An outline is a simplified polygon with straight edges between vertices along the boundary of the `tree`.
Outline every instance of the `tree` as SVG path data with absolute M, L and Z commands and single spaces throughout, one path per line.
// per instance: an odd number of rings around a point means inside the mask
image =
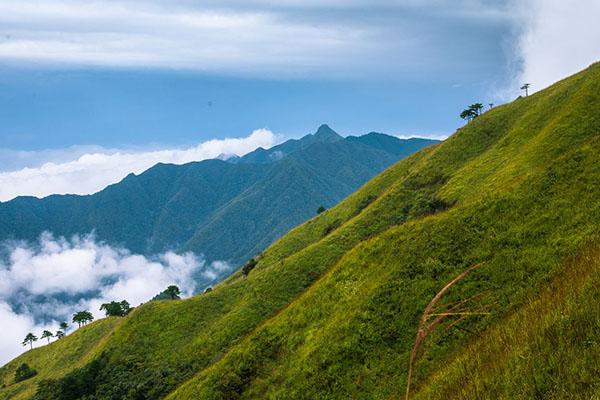
M 28 333 L 22 343 L 25 347 L 28 343 L 29 344 L 31 349 L 32 349 L 33 342 L 37 341 L 39 339 L 34 334 L 30 333 Z
M 474 103 L 468 108 L 472 109 L 475 116 L 475 117 L 480 116 L 483 111 L 484 106 L 483 105 L 482 103 Z
M 317 210 L 317 214 L 320 214 L 326 211 L 326 208 L 324 206 L 320 206 Z
M 64 332 L 62 333 L 66 333 L 68 329 L 68 325 L 66 321 L 64 321 L 59 324 L 59 326 L 60 330 Z
M 93 316 L 89 311 L 85 310 L 84 311 L 80 311 L 74 314 L 73 317 L 72 322 L 77 323 L 79 327 L 88 323 L 89 322 L 93 321 L 94 317 Z
M 467 122 L 470 122 L 479 116 L 480 116 L 483 111 L 484 106 L 480 103 L 475 103 L 471 105 L 467 108 L 468 109 L 463 110 L 460 115 L 461 118 L 467 120 Z
M 100 309 L 105 311 L 106 316 L 124 316 L 128 314 L 131 310 L 129 303 L 125 300 L 119 302 L 113 301 L 109 303 L 105 303 L 101 305 Z
M 528 91 L 531 85 L 530 83 L 525 83 L 520 89 L 525 91 L 526 96 L 528 96 Z
M 463 110 L 460 115 L 460 118 L 466 120 L 468 121 L 466 122 L 471 122 L 476 116 L 473 111 L 469 108 L 464 110 Z
M 171 300 L 180 299 L 180 295 L 181 293 L 180 289 L 176 286 L 171 284 L 168 288 L 156 295 L 150 300 L 152 301 L 163 300 Z
M 129 306 L 131 305 L 125 300 L 122 300 L 120 303 L 121 308 L 123 312 L 123 315 L 127 315 L 132 309 L 133 308 Z
M 72 322 L 78 324 L 78 327 L 81 327 L 83 323 L 83 319 L 82 312 L 83 311 L 78 312 L 73 315 Z
M 50 338 L 54 337 L 54 336 L 50 331 L 46 330 L 44 330 L 41 336 L 41 340 L 42 339 L 46 338 L 49 344 L 50 341 Z
M 489 108 L 490 110 L 494 107 L 494 103 L 488 103 Z
M 59 330 L 55 333 L 55 337 L 58 339 L 62 339 L 65 335 L 64 331 L 60 330 Z
M 166 288 L 165 293 L 171 300 L 180 299 L 180 295 L 181 293 L 179 288 L 175 285 L 171 285 Z
M 28 364 L 24 363 L 22 363 L 16 370 L 15 372 L 14 381 L 16 383 L 23 381 L 32 377 L 36 375 L 37 371 L 29 366 Z

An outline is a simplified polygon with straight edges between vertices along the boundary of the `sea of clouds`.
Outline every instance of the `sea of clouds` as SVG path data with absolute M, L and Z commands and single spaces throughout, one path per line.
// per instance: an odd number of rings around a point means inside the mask
M 55 237 L 45 232 L 36 243 L 14 242 L 4 242 L 0 254 L 0 326 L 5 328 L 0 336 L 0 366 L 29 348 L 21 345 L 26 334 L 32 332 L 39 337 L 44 328 L 55 333 L 61 320 L 71 323 L 72 313 L 84 309 L 92 312 L 96 319 L 104 317 L 104 313 L 99 310 L 101 304 L 105 302 L 127 300 L 133 307 L 147 301 L 171 284 L 177 285 L 181 289 L 183 297 L 192 295 L 198 287 L 197 281 L 203 282 L 204 286 L 217 281 L 232 270 L 226 262 L 207 263 L 203 258 L 192 253 L 179 254 L 168 252 L 151 257 L 134 254 L 125 249 L 114 247 L 96 240 L 93 235 L 77 236 L 68 239 Z M 34 346 L 46 345 L 46 340 L 40 340 Z

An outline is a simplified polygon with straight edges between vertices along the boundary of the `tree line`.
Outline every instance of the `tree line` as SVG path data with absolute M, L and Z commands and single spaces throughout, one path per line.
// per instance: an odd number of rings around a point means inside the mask
M 46 339 L 48 344 L 52 338 L 60 339 L 64 337 L 69 327 L 66 321 L 62 321 L 59 325 L 59 329 L 54 333 L 44 329 L 39 338 L 31 332 L 27 334 L 22 343 L 25 346 L 29 345 L 32 350 L 33 344 L 40 339 Z M 120 301 L 113 301 L 101 304 L 99 311 L 104 311 L 107 317 L 123 317 L 129 314 L 133 309 L 128 301 L 124 300 Z M 171 300 L 180 299 L 181 290 L 175 285 L 171 285 L 152 299 L 157 300 L 167 299 Z M 94 320 L 93 314 L 88 310 L 82 310 L 73 314 L 72 323 L 81 327 Z

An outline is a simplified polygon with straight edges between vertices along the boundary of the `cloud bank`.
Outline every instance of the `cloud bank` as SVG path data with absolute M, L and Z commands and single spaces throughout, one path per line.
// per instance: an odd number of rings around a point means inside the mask
M 93 236 L 74 237 L 68 240 L 44 233 L 35 244 L 17 243 L 4 243 L 0 259 L 0 326 L 8 327 L 0 337 L 0 366 L 27 349 L 20 344 L 27 333 L 32 332 L 39 337 L 43 329 L 55 332 L 60 321 L 71 321 L 72 313 L 84 309 L 90 310 L 97 319 L 105 315 L 98 309 L 103 302 L 127 300 L 133 307 L 147 301 L 171 284 L 178 285 L 184 296 L 191 296 L 196 288 L 197 277 L 201 277 L 205 285 L 215 282 L 231 271 L 231 267 L 225 262 L 206 263 L 202 258 L 191 253 L 179 254 L 169 252 L 149 258 L 96 242 Z M 36 345 L 44 345 L 47 341 L 38 341 Z
M 0 172 L 0 201 L 6 201 L 21 195 L 27 195 L 42 197 L 52 194 L 89 194 L 97 192 L 110 184 L 116 183 L 130 173 L 139 174 L 159 162 L 179 164 L 213 158 L 221 154 L 233 154 L 242 155 L 260 147 L 270 147 L 277 142 L 278 137 L 270 131 L 265 129 L 258 129 L 245 138 L 224 139 L 207 141 L 197 146 L 185 149 L 169 149 L 150 151 L 135 151 L 131 152 L 115 150 L 106 150 L 80 154 L 76 154 L 82 149 L 76 148 L 72 149 L 78 157 L 74 160 L 59 162 L 48 162 L 40 166 L 31 168 L 25 168 L 15 171 Z M 62 157 L 66 157 L 67 151 L 57 153 Z
M 156 0 L 138 2 L 131 0 L 97 1 L 57 0 L 3 0 L 0 4 L 0 60 L 78 66 L 175 68 L 209 72 L 269 76 L 312 76 L 323 73 L 333 77 L 376 70 L 411 69 L 419 74 L 424 68 L 436 69 L 436 63 L 469 65 L 473 49 L 483 49 L 484 38 L 509 19 L 502 0 L 386 0 L 314 1 L 226 0 L 176 1 Z M 465 26 L 478 29 L 479 35 L 466 34 Z M 469 41 L 470 52 L 463 49 L 465 40 Z
M 554 83 L 587 67 L 591 64 L 600 60 L 600 25 L 597 20 L 600 15 L 600 2 L 596 0 L 580 0 L 575 3 L 561 0 L 532 0 L 514 2 L 514 8 L 518 10 L 519 20 L 519 33 L 515 51 L 517 70 L 515 86 L 517 91 L 520 83 L 531 83 L 534 91 L 540 90 Z

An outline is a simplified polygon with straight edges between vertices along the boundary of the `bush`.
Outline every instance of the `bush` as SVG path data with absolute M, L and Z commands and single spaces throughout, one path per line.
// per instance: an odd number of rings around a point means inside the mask
M 32 377 L 36 375 L 37 371 L 29 366 L 28 364 L 24 363 L 19 366 L 15 372 L 15 376 L 14 379 L 15 383 L 23 381 Z
M 248 275 L 252 269 L 254 269 L 257 264 L 257 261 L 253 258 L 252 258 L 244 265 L 242 269 L 242 273 L 246 276 L 248 276 Z

